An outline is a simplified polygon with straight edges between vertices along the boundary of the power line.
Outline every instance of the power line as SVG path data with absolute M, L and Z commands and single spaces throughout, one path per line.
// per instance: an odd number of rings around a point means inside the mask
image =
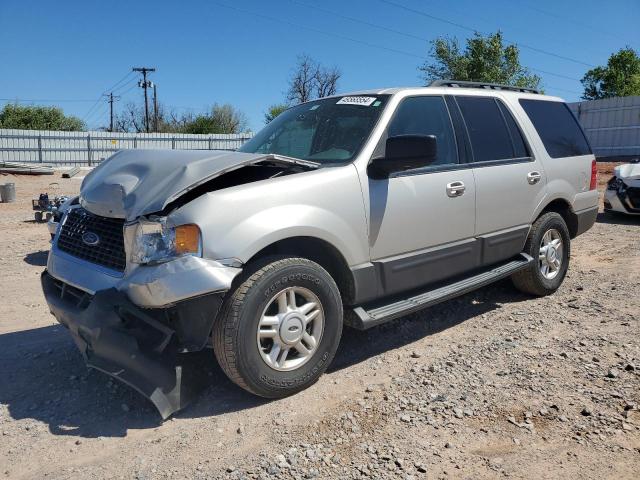
M 365 25 L 385 31 L 403 36 L 424 42 L 429 42 L 431 39 L 417 35 L 393 29 L 385 26 L 342 14 L 338 12 L 326 9 L 318 6 L 295 0 L 287 0 L 290 2 L 307 8 L 311 8 L 327 14 L 336 16 L 340 18 Z
M 122 97 L 124 96 L 132 90 L 139 86 L 138 85 L 137 83 L 134 83 L 132 86 L 125 91 L 124 92 L 120 92 L 120 96 Z
M 106 89 L 105 92 L 108 91 L 114 91 L 122 87 L 116 87 L 120 84 L 126 79 L 131 76 L 135 74 L 134 73 L 133 71 L 130 71 L 117 82 L 109 88 Z M 129 83 L 131 82 L 126 82 Z
M 372 48 L 376 48 L 388 51 L 394 53 L 417 58 L 423 59 L 423 56 L 380 45 L 374 44 L 340 34 L 319 29 L 306 25 L 301 24 L 283 19 L 247 10 L 215 1 L 210 2 L 219 6 L 242 13 L 266 19 L 272 21 L 303 29 L 309 30 L 324 35 L 333 37 L 367 46 Z
M 378 24 L 373 23 L 356 18 L 344 15 L 340 13 L 295 0 L 288 0 L 292 3 L 321 11 L 327 14 L 334 15 L 347 20 L 383 30 L 415 39 L 426 42 L 430 42 L 430 39 L 397 30 Z M 577 78 L 571 77 L 564 75 L 536 68 L 530 67 L 528 68 L 531 70 L 564 79 L 575 81 L 581 81 Z M 416 57 L 423 59 L 423 56 Z
M 525 4 L 519 4 L 526 8 L 551 17 L 555 18 L 564 22 L 571 23 L 580 27 L 585 28 L 600 34 L 614 38 L 619 41 L 621 40 L 619 34 L 615 34 L 611 32 L 577 21 L 571 18 L 566 16 L 562 16 L 528 4 L 524 3 Z
M 122 84 L 116 88 L 111 90 L 115 93 L 118 93 L 124 89 L 132 85 L 137 86 L 137 80 L 135 77 Z
M 101 100 L 103 96 L 108 91 L 114 91 L 115 87 L 117 86 L 127 79 L 127 78 L 134 73 L 130 71 L 109 88 L 108 88 L 96 99 L 94 103 L 87 112 L 84 116 L 82 120 L 86 122 L 90 115 L 94 110 Z
M 477 29 L 439 17 L 426 12 L 403 5 L 390 0 L 378 0 L 378 1 L 410 12 L 419 15 L 444 23 L 469 31 L 476 33 L 484 33 Z M 504 38 L 506 42 L 519 47 L 568 61 L 590 67 L 594 67 L 596 66 L 574 58 L 558 54 L 526 44 Z
M 30 99 L 14 98 L 16 99 L 10 98 L 0 98 L 0 101 L 7 101 L 19 103 L 41 102 L 44 103 L 83 103 L 94 102 L 94 99 Z

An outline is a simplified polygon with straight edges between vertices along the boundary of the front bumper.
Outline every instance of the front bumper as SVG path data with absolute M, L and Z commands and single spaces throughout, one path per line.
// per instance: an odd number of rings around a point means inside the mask
M 164 419 L 183 407 L 198 393 L 200 385 L 193 381 L 197 376 L 183 361 L 185 356 L 177 353 L 201 349 L 207 342 L 211 327 L 222 302 L 223 293 L 209 294 L 162 309 L 142 309 L 133 304 L 124 293 L 114 288 L 99 291 L 92 295 L 54 278 L 45 270 L 41 278 L 43 291 L 51 312 L 61 324 L 67 327 L 88 366 L 104 372 L 132 387 L 151 400 Z
M 634 208 L 634 207 L 626 192 L 620 192 L 616 190 L 611 190 L 607 189 L 605 192 L 605 210 L 625 213 L 631 215 L 640 215 L 640 208 Z

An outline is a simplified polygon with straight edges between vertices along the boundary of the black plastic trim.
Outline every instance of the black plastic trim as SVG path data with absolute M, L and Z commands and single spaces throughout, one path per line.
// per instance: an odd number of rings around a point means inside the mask
M 535 159 L 531 157 L 524 157 L 520 158 L 511 158 L 507 159 L 495 160 L 480 162 L 475 162 L 468 164 L 474 168 L 492 167 L 495 166 L 517 164 L 526 163 L 530 163 L 535 161 Z
M 487 266 L 513 257 L 522 251 L 530 228 L 529 224 L 504 231 L 495 232 L 488 234 L 482 235 L 478 237 L 481 243 L 482 249 L 482 265 Z
M 577 220 L 577 225 L 576 236 L 580 235 L 590 229 L 595 224 L 598 212 L 598 207 L 594 207 L 592 208 L 586 209 L 575 213 Z
M 382 294 L 383 290 L 379 280 L 380 278 L 376 266 L 370 263 L 359 265 L 351 268 L 352 277 L 354 282 L 354 295 L 353 304 L 360 304 L 379 298 Z
M 477 239 L 473 238 L 423 250 L 385 258 L 372 262 L 378 266 L 384 295 L 388 295 L 430 284 L 478 268 L 481 264 L 481 245 Z

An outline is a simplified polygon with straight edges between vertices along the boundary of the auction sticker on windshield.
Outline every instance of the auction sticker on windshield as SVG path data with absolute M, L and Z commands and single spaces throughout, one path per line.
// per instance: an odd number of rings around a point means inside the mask
M 376 99 L 376 97 L 358 96 L 350 96 L 348 97 L 344 97 L 340 99 L 337 103 L 338 104 L 358 105 L 365 106 L 370 106 Z

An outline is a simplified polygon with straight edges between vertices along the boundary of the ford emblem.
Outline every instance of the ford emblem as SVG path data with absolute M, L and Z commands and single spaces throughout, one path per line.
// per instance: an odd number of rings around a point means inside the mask
M 89 246 L 94 246 L 98 245 L 100 241 L 100 237 L 95 233 L 91 232 L 86 232 L 82 235 L 82 239 L 83 243 Z

